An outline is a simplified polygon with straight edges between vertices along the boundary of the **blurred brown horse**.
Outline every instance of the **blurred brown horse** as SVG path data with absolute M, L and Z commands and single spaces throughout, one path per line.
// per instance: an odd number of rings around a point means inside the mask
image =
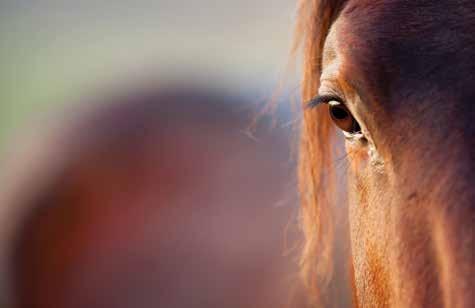
M 475 117 L 475 2 L 471 0 L 387 0 L 377 1 L 355 0 L 301 0 L 299 10 L 298 43 L 304 54 L 303 97 L 305 104 L 300 171 L 304 222 L 307 240 L 302 262 L 304 276 L 318 304 L 325 307 L 346 305 L 340 295 L 352 289 L 353 305 L 359 307 L 475 307 Z M 335 126 L 345 138 L 346 155 L 337 161 L 340 137 L 335 138 Z M 348 193 L 342 184 L 337 185 L 337 174 L 347 173 Z
M 41 131 L 35 145 L 25 151 L 27 155 L 13 157 L 19 166 L 9 166 L 13 173 L 4 183 L 11 187 L 2 187 L 1 199 L 3 230 L 8 226 L 8 257 L 9 281 L 14 308 L 96 308 L 265 307 L 287 306 L 288 290 L 293 284 L 291 274 L 297 270 L 283 255 L 283 232 L 294 208 L 288 206 L 274 207 L 282 197 L 291 167 L 284 164 L 288 156 L 286 138 L 278 133 L 258 129 L 259 143 L 243 133 L 254 113 L 244 99 L 192 87 L 165 89 L 143 89 L 139 86 L 136 90 L 95 99 L 100 104 L 91 104 L 86 108 L 73 108 L 57 126 L 50 128 L 53 134 L 46 137 Z

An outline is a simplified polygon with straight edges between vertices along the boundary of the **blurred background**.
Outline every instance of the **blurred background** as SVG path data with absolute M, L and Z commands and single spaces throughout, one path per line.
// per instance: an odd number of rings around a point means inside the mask
M 199 83 L 204 87 L 227 89 L 238 94 L 246 94 L 253 98 L 267 98 L 284 75 L 288 58 L 295 4 L 292 0 L 225 1 L 193 0 L 84 0 L 80 1 L 64 0 L 1 0 L 0 5 L 0 93 L 1 97 L 0 116 L 0 134 L 2 140 L 28 116 L 45 111 L 45 106 L 66 102 L 94 86 L 115 83 L 120 79 L 130 80 L 154 77 L 164 82 Z
M 305 307 L 297 272 L 297 256 L 300 242 L 295 172 L 295 132 L 298 116 L 292 111 L 291 102 L 297 99 L 298 87 L 294 72 L 288 69 L 295 2 L 288 0 L 221 1 L 141 0 L 74 1 L 60 0 L 1 0 L 0 8 L 0 226 L 3 306 L 27 308 L 63 307 Z

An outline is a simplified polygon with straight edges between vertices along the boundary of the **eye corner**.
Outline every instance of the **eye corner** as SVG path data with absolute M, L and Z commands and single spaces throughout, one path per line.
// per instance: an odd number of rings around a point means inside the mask
M 368 144 L 368 140 L 365 135 L 362 131 L 354 132 L 356 133 L 351 133 L 344 131 L 342 131 L 343 134 L 345 138 L 346 139 L 353 142 L 357 142 L 363 145 L 367 145 Z

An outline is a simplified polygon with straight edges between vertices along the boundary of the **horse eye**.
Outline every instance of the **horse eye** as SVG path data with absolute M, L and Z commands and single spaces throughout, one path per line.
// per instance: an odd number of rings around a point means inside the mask
M 337 101 L 331 101 L 328 103 L 329 111 L 331 118 L 337 127 L 344 131 L 348 133 L 353 134 L 357 133 L 361 131 L 360 125 L 358 123 L 351 114 L 345 105 Z

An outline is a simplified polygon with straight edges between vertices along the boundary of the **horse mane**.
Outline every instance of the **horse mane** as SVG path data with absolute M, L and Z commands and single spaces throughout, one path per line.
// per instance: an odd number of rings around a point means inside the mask
M 299 182 L 301 209 L 301 219 L 305 240 L 300 262 L 302 279 L 309 290 L 311 303 L 318 306 L 329 307 L 337 303 L 333 300 L 343 286 L 337 286 L 334 279 L 335 263 L 335 213 L 336 173 L 333 166 L 335 159 L 335 131 L 325 108 L 305 108 L 305 103 L 317 94 L 322 67 L 322 52 L 325 40 L 332 24 L 340 12 L 346 0 L 300 0 L 299 4 L 293 51 L 294 55 L 301 53 L 303 63 L 302 72 L 303 76 L 301 93 L 304 111 L 301 132 L 301 138 L 299 164 Z

